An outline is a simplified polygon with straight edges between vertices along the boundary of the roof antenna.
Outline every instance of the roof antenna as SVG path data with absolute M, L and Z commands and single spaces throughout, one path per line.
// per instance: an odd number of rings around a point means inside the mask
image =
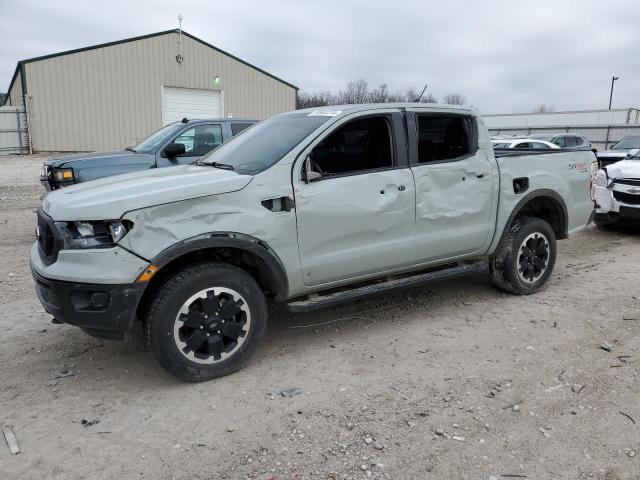
M 177 17 L 179 24 L 179 32 L 178 49 L 178 53 L 175 58 L 177 63 L 180 65 L 182 65 L 184 59 L 183 55 L 182 36 L 182 26 L 183 16 L 179 13 Z
M 428 86 L 426 83 L 420 95 L 415 101 L 417 103 L 419 103 L 426 90 Z

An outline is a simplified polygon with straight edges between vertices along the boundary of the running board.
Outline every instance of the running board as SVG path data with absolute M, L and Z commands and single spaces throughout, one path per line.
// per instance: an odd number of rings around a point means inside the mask
M 302 300 L 294 300 L 287 303 L 287 307 L 290 312 L 297 313 L 310 311 L 337 305 L 385 292 L 393 290 L 407 288 L 453 278 L 473 273 L 487 271 L 489 262 L 483 261 L 471 264 L 458 266 L 407 277 L 392 279 L 382 283 L 373 284 L 336 292 L 324 295 L 314 295 Z

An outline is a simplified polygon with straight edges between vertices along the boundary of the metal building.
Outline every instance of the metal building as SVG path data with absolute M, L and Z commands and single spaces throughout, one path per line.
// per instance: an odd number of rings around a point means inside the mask
M 606 149 L 628 135 L 640 135 L 640 110 L 636 108 L 627 109 L 595 110 L 510 114 L 495 114 L 483 115 L 483 120 L 492 135 L 527 135 L 541 133 L 550 134 L 564 132 L 569 132 L 583 135 L 589 139 L 591 143 L 599 149 Z
M 296 109 L 297 87 L 210 44 L 181 30 L 175 29 L 30 59 L 19 61 L 10 84 L 5 105 L 26 108 L 29 143 L 34 151 L 89 151 L 121 148 L 135 143 L 163 125 L 184 118 L 236 117 L 263 119 L 274 114 Z

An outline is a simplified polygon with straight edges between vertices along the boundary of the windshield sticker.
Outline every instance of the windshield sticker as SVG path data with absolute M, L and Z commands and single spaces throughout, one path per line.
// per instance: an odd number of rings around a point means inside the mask
M 337 111 L 314 111 L 308 114 L 308 116 L 324 116 L 333 117 L 343 112 L 341 111 L 335 110 Z

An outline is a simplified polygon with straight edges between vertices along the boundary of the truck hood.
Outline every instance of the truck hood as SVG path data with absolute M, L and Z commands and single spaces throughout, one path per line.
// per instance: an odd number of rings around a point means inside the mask
M 597 157 L 606 158 L 624 158 L 628 154 L 628 150 L 605 150 L 607 151 L 602 151 L 597 153 Z
M 81 153 L 50 158 L 44 161 L 44 165 L 54 168 L 60 168 L 66 166 L 71 166 L 72 163 L 81 160 L 94 159 L 103 161 L 117 158 L 130 157 L 134 157 L 139 154 L 135 152 L 126 150 L 118 150 L 120 151 L 98 152 L 93 152 Z
M 50 217 L 57 221 L 94 220 L 110 220 L 120 218 L 127 212 L 153 206 L 206 196 L 227 193 L 242 189 L 252 180 L 252 176 L 238 174 L 232 171 L 203 166 L 185 165 L 149 170 L 114 176 L 75 185 L 50 192 L 44 198 L 43 209 Z
M 640 159 L 634 159 L 632 160 L 624 160 L 608 166 L 605 168 L 607 172 L 608 177 L 612 179 L 624 178 L 631 179 L 640 179 Z

